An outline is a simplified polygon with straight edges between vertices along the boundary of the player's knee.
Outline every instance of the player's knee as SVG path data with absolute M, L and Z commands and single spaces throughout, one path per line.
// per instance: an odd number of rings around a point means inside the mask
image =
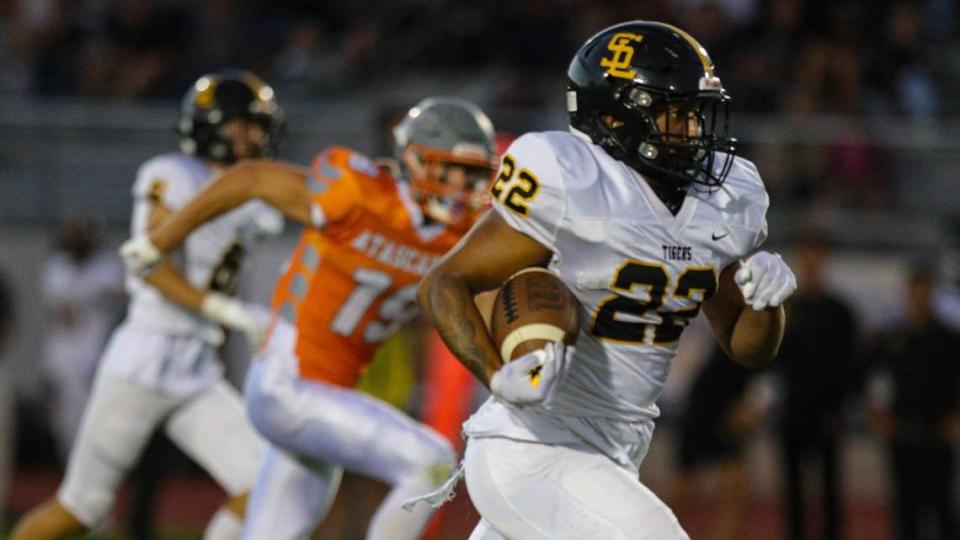
M 296 417 L 295 405 L 291 403 L 289 388 L 280 384 L 268 384 L 263 377 L 254 372 L 248 378 L 244 390 L 247 414 L 251 422 L 260 433 L 269 440 L 274 441 L 283 440 L 286 434 L 285 428 L 292 424 L 291 419 Z
M 423 458 L 409 468 L 401 481 L 414 482 L 435 487 L 441 486 L 450 476 L 456 466 L 456 454 L 451 444 L 444 439 L 439 437 L 421 454 Z
M 283 438 L 282 425 L 281 421 L 284 416 L 282 403 L 275 401 L 271 396 L 257 395 L 249 395 L 247 398 L 247 414 L 249 419 L 258 432 L 268 440 L 275 442 Z
M 443 436 L 429 428 L 427 428 L 431 436 L 427 447 L 423 452 L 426 461 L 432 466 L 443 463 L 448 464 L 452 467 L 457 462 L 457 455 L 451 443 Z
M 450 464 L 451 468 L 457 463 L 457 455 L 452 445 L 445 439 L 441 439 L 441 443 L 437 450 L 436 461 Z

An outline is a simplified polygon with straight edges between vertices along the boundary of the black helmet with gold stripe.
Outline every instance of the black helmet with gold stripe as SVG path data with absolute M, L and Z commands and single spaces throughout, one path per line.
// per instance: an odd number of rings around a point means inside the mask
M 585 135 L 615 158 L 624 162 L 667 190 L 684 193 L 691 183 L 713 189 L 722 184 L 731 166 L 737 141 L 729 137 L 726 107 L 729 98 L 714 70 L 713 64 L 704 48 L 692 37 L 681 29 L 659 22 L 633 21 L 612 26 L 591 37 L 578 51 L 569 66 L 567 103 L 571 128 Z
M 252 73 L 243 70 L 227 69 L 202 76 L 193 84 L 183 98 L 178 129 L 181 150 L 210 160 L 229 164 L 242 157 L 269 157 L 277 154 L 284 124 L 284 113 L 276 101 L 273 89 Z M 261 129 L 254 138 L 246 155 L 236 156 L 234 136 L 227 126 L 237 118 L 258 124 Z

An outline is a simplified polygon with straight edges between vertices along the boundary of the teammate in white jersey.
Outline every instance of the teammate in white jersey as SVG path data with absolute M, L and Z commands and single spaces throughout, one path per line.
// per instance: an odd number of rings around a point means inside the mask
M 230 497 L 209 523 L 204 539 L 225 540 L 239 537 L 247 497 L 267 448 L 246 419 L 240 396 L 223 378 L 216 351 L 223 340 L 222 326 L 243 332 L 256 344 L 263 327 L 252 307 L 232 298 L 237 268 L 250 241 L 282 230 L 283 215 L 255 201 L 201 227 L 187 239 L 182 249 L 144 280 L 128 275 L 130 303 L 126 320 L 115 330 L 101 360 L 90 400 L 68 463 L 66 477 L 55 497 L 29 513 L 12 533 L 15 540 L 46 540 L 66 537 L 93 527 L 111 510 L 118 485 L 137 459 L 153 431 L 160 428 L 214 477 Z M 228 70 L 199 78 L 184 98 L 179 125 L 182 152 L 157 156 L 140 167 L 133 190 L 132 234 L 145 234 L 199 192 L 220 171 L 238 159 L 274 154 L 284 119 L 270 87 L 250 73 Z
M 465 463 L 468 492 L 483 518 L 470 539 L 688 539 L 672 512 L 638 480 L 638 469 L 651 439 L 660 396 L 684 326 L 703 308 L 723 349 L 737 362 L 750 367 L 762 366 L 775 355 L 784 330 L 782 303 L 796 287 L 794 275 L 777 255 L 757 250 L 766 237 L 767 194 L 754 164 L 735 155 L 735 140 L 726 136 L 725 107 L 727 96 L 703 47 L 682 30 L 662 23 L 635 21 L 612 26 L 591 38 L 577 53 L 568 70 L 568 104 L 571 132 L 530 133 L 517 139 L 504 155 L 499 176 L 492 186 L 493 208 L 424 280 L 419 292 L 419 302 L 453 352 L 494 394 L 464 426 L 468 441 Z M 473 303 L 474 294 L 497 287 L 513 273 L 530 266 L 544 266 L 561 278 L 579 300 L 581 326 L 576 348 L 555 344 L 504 365 Z

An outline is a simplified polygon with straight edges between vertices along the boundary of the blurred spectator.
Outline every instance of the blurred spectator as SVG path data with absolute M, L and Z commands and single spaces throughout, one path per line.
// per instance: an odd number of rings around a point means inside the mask
M 3 517 L 11 476 L 14 445 L 15 421 L 15 397 L 8 369 L 3 360 L 6 346 L 13 324 L 14 315 L 13 298 L 13 292 L 4 275 L 0 272 L 0 528 L 4 526 Z
M 746 444 L 762 422 L 765 411 L 764 405 L 747 393 L 747 388 L 756 373 L 738 365 L 717 347 L 694 378 L 688 393 L 686 408 L 681 418 L 678 449 L 680 473 L 670 506 L 675 509 L 682 521 L 691 508 L 703 508 L 697 502 L 697 488 L 703 474 L 719 468 L 720 507 L 717 519 L 708 528 L 711 532 L 708 540 L 741 540 L 746 534 L 746 520 L 751 496 L 744 453 Z
M 2 364 L 3 353 L 13 325 L 14 316 L 13 299 L 13 293 L 5 277 L 0 272 L 0 364 Z
M 949 231 L 947 240 L 944 242 L 945 248 L 939 256 L 937 267 L 941 278 L 934 294 L 933 306 L 936 317 L 955 332 L 960 333 L 960 216 L 954 216 L 946 223 Z
M 960 333 L 960 253 L 954 251 L 945 255 L 945 280 L 936 289 L 934 297 L 934 310 L 937 318 L 953 331 Z
M 802 118 L 812 113 L 829 113 L 851 115 L 859 113 L 862 98 L 863 56 L 860 22 L 862 15 L 854 3 L 843 3 L 825 7 L 827 23 L 810 34 L 800 48 L 785 97 L 784 109 L 793 116 Z
M 189 31 L 189 19 L 184 9 L 152 0 L 126 0 L 114 2 L 101 29 L 102 34 L 86 56 L 82 85 L 85 94 L 118 97 L 175 97 L 190 83 L 193 73 L 184 73 Z
M 875 56 L 870 73 L 871 94 L 870 105 L 875 112 L 900 114 L 914 117 L 933 118 L 940 108 L 937 82 L 933 76 L 930 41 L 925 33 L 923 3 L 899 0 L 881 11 L 885 16 L 880 26 L 879 47 L 873 47 Z
M 238 65 L 242 59 L 239 50 L 243 42 L 236 37 L 245 34 L 243 15 L 237 0 L 202 0 L 193 3 L 194 8 L 190 10 L 191 19 L 187 39 L 189 53 L 183 60 L 190 68 L 191 73 L 204 73 L 220 69 L 225 66 Z
M 275 61 L 272 79 L 283 88 L 283 93 L 294 98 L 304 98 L 319 90 L 340 89 L 346 82 L 343 77 L 345 71 L 342 58 L 331 49 L 331 37 L 327 35 L 322 25 L 318 21 L 304 20 L 295 24 Z
M 715 64 L 727 66 L 733 66 L 729 59 L 729 51 L 739 34 L 739 28 L 733 23 L 728 12 L 721 3 L 715 0 L 705 0 L 691 8 L 679 22 L 684 30 L 696 37 L 699 42 L 706 48 Z
M 563 69 L 575 47 L 566 52 L 562 46 L 571 44 L 568 32 L 568 18 L 565 11 L 558 3 L 550 0 L 528 0 L 524 2 L 504 2 L 502 12 L 497 15 L 498 21 L 512 31 L 504 32 L 498 42 L 498 56 L 515 69 L 533 68 L 542 70 L 554 68 Z
M 877 210 L 887 207 L 889 196 L 891 161 L 885 152 L 873 142 L 876 138 L 863 123 L 852 120 L 838 136 L 838 140 L 826 147 L 820 186 L 815 187 L 815 203 L 821 206 L 855 208 Z
M 794 86 L 789 82 L 794 79 L 797 68 L 796 59 L 803 44 L 810 34 L 803 7 L 803 0 L 780 0 L 775 2 L 769 1 L 764 2 L 756 19 L 736 35 L 736 48 L 731 52 L 732 61 L 726 64 L 730 70 L 718 73 L 734 98 L 732 105 L 735 109 L 762 112 L 771 112 L 781 109 L 782 94 Z
M 941 97 L 960 84 L 950 53 L 957 9 L 949 0 L 882 0 L 878 2 L 811 0 L 604 0 L 502 0 L 480 3 L 368 0 L 353 2 L 243 2 L 239 0 L 203 0 L 191 3 L 162 0 L 34 0 L 13 0 L 10 53 L 32 64 L 31 92 L 41 95 L 89 95 L 139 97 L 171 97 L 196 74 L 229 64 L 271 73 L 281 82 L 290 82 L 296 95 L 310 96 L 327 91 L 376 86 L 397 76 L 439 71 L 451 74 L 477 73 L 492 67 L 506 73 L 491 77 L 490 99 L 527 107 L 542 105 L 545 84 L 556 79 L 551 75 L 582 42 L 600 28 L 617 21 L 636 19 L 660 20 L 682 26 L 703 41 L 715 61 L 728 67 L 719 74 L 732 94 L 735 109 L 768 112 L 786 110 L 799 117 L 822 112 L 860 115 L 866 112 L 931 117 L 951 104 Z
M 82 55 L 88 38 L 80 23 L 80 4 L 69 0 L 19 1 L 18 21 L 12 31 L 13 49 L 29 63 L 29 88 L 32 93 L 43 96 L 73 95 L 80 92 L 79 82 L 83 74 Z
M 764 0 L 674 0 L 674 11 L 686 15 L 702 9 L 706 6 L 711 10 L 715 9 L 721 11 L 725 20 L 735 28 L 750 24 L 758 15 L 758 10 Z M 699 42 L 699 34 L 690 31 L 691 35 L 698 36 Z
M 47 330 L 42 349 L 42 367 L 46 380 L 53 390 L 50 402 L 51 424 L 61 458 L 67 457 L 78 429 L 91 387 L 98 360 L 111 330 L 119 320 L 123 297 L 123 268 L 118 258 L 112 253 L 101 251 L 97 226 L 90 218 L 78 217 L 65 222 L 59 235 L 57 249 L 46 261 L 41 278 L 41 298 L 47 310 Z
M 954 485 L 956 476 L 954 446 L 960 435 L 960 365 L 956 353 L 960 348 L 960 335 L 948 329 L 934 315 L 932 303 L 935 280 L 931 265 L 923 263 L 913 267 L 907 281 L 905 325 L 880 335 L 875 357 L 878 367 L 886 371 L 890 382 L 891 400 L 874 411 L 873 422 L 876 429 L 889 446 L 896 512 L 896 537 L 900 540 L 916 540 L 927 539 L 952 540 L 958 538 Z
M 780 375 L 783 387 L 780 420 L 780 444 L 782 453 L 786 504 L 789 514 L 789 539 L 800 540 L 809 537 L 810 525 L 815 522 L 807 512 L 804 486 L 812 467 L 818 466 L 823 494 L 823 525 L 819 538 L 842 539 L 843 526 L 842 478 L 839 455 L 842 441 L 844 401 L 851 389 L 854 370 L 854 352 L 857 330 L 853 314 L 845 302 L 831 293 L 827 288 L 824 264 L 828 255 L 828 240 L 822 231 L 807 230 L 802 233 L 796 246 L 794 267 L 800 288 L 786 305 L 787 326 L 780 352 L 774 364 Z

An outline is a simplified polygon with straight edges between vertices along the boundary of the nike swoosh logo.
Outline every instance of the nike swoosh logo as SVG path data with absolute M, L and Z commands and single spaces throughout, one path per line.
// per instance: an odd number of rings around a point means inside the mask
M 729 235 L 729 232 L 723 232 L 725 233 L 718 235 L 715 231 L 711 236 L 712 240 L 716 241 L 721 239 Z

